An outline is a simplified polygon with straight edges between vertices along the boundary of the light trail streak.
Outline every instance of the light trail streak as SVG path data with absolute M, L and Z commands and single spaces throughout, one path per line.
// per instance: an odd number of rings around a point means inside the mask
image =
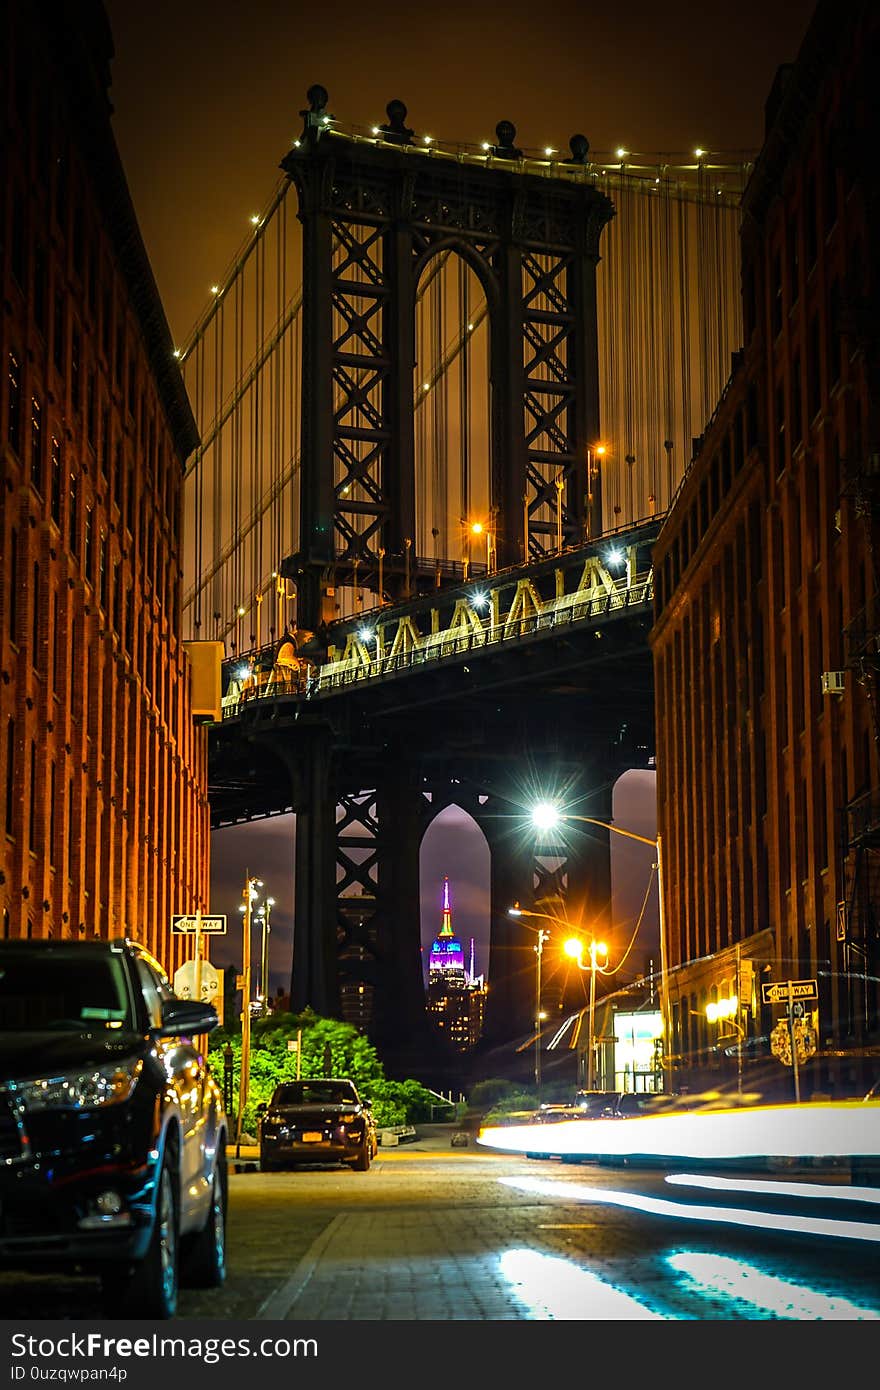
M 708 1175 L 682 1174 L 670 1174 L 665 1176 L 665 1181 L 671 1185 L 694 1187 L 710 1190 L 741 1192 L 759 1195 L 822 1199 L 880 1205 L 880 1189 L 853 1185 L 730 1178 Z
M 633 1193 L 581 1186 L 561 1181 L 506 1177 L 498 1179 L 502 1184 L 524 1192 L 589 1204 L 614 1206 L 664 1218 L 726 1225 L 791 1234 L 840 1238 L 872 1243 L 880 1242 L 880 1225 L 856 1221 L 839 1221 L 816 1217 L 808 1218 L 791 1214 L 767 1213 L 749 1209 L 738 1209 L 707 1205 L 680 1203 Z
M 741 1303 L 746 1303 L 786 1320 L 880 1320 L 880 1312 L 853 1303 L 846 1298 L 832 1296 L 765 1272 L 757 1267 L 723 1255 L 701 1252 L 679 1252 L 666 1257 L 668 1265 L 692 1282 L 700 1293 L 720 1294 Z
M 514 1293 L 525 1305 L 534 1317 L 552 1320 L 663 1320 L 663 1315 L 650 1310 L 637 1299 L 569 1260 L 526 1249 L 511 1249 L 500 1256 L 501 1272 L 511 1285 Z

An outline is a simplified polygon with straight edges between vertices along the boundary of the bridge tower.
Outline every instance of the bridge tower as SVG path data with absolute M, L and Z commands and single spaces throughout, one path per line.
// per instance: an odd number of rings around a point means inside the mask
M 335 133 L 324 87 L 311 87 L 301 136 L 281 164 L 297 190 L 303 233 L 302 465 L 299 546 L 282 568 L 298 589 L 298 624 L 313 631 L 334 618 L 334 591 L 351 580 L 385 590 L 377 599 L 409 597 L 415 572 L 415 452 L 413 411 L 416 289 L 428 262 L 444 252 L 458 253 L 472 269 L 486 295 L 490 325 L 491 439 L 490 485 L 498 567 L 543 557 L 555 546 L 560 518 L 564 545 L 596 533 L 601 510 L 600 482 L 587 479 L 587 451 L 599 435 L 596 275 L 601 230 L 613 215 L 612 204 L 587 175 L 588 140 L 574 135 L 570 155 L 548 178 L 522 169 L 513 124 L 502 121 L 485 159 L 447 154 L 415 140 L 402 101 L 388 103 L 388 122 L 372 141 Z
M 315 635 L 316 649 L 336 616 L 335 595 L 345 585 L 373 589 L 377 605 L 418 600 L 414 418 L 415 312 L 418 283 L 433 257 L 456 253 L 472 268 L 486 297 L 489 322 L 490 491 L 498 568 L 535 565 L 601 531 L 600 482 L 588 474 L 589 450 L 599 435 L 596 280 L 600 235 L 614 209 L 588 173 L 586 137 L 572 137 L 570 158 L 541 171 L 523 165 L 510 122 L 501 122 L 485 159 L 440 152 L 416 140 L 401 102 L 388 103 L 388 121 L 372 140 L 335 132 L 323 87 L 310 88 L 302 134 L 281 164 L 296 189 L 303 234 L 302 452 L 298 545 L 281 569 L 297 590 L 297 626 Z M 530 1026 L 534 987 L 505 907 L 514 901 L 578 884 L 595 905 L 608 899 L 610 884 L 608 836 L 583 837 L 564 865 L 548 870 L 503 828 L 513 789 L 507 773 L 518 739 L 553 776 L 566 764 L 569 783 L 598 816 L 608 818 L 611 780 L 625 766 L 607 746 L 608 720 L 569 716 L 559 725 L 550 702 L 530 701 L 526 712 L 514 696 L 503 711 L 450 707 L 434 739 L 405 701 L 399 715 L 368 726 L 356 701 L 311 704 L 294 727 L 269 735 L 289 770 L 297 819 L 295 928 L 292 1007 L 340 1014 L 340 986 L 375 991 L 376 1035 L 390 1051 L 428 1038 L 419 945 L 419 845 L 426 826 L 445 800 L 470 801 L 492 851 L 492 931 L 488 1031 L 499 1038 Z M 489 719 L 496 720 L 497 746 L 487 749 Z

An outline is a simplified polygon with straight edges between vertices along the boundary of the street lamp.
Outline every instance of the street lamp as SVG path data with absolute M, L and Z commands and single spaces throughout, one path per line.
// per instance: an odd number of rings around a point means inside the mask
M 651 838 L 593 817 L 563 812 L 552 802 L 540 802 L 531 809 L 531 821 L 538 831 L 550 831 L 560 826 L 563 821 L 570 820 L 590 824 L 656 848 L 656 866 L 658 878 L 658 891 L 662 1026 L 664 1039 L 669 1040 L 669 1012 L 666 943 L 661 844 L 661 837 Z
M 583 963 L 583 941 L 573 938 L 564 943 L 564 952 L 575 960 L 580 970 L 590 970 L 589 1022 L 588 1033 L 588 1059 L 586 1087 L 589 1092 L 593 1089 L 595 1039 L 594 1023 L 595 1011 L 595 989 L 596 973 L 608 973 L 607 957 L 608 949 L 605 943 L 591 939 L 589 943 L 589 964 Z M 604 964 L 599 963 L 599 956 L 604 957 Z
M 275 899 L 270 896 L 265 899 L 257 914 L 262 926 L 261 963 L 261 994 L 264 1014 L 268 1013 L 268 991 L 269 987 L 268 956 L 268 940 L 270 929 L 270 917 L 271 909 L 275 904 Z
M 477 521 L 470 524 L 470 534 L 475 537 L 479 537 L 485 534 L 486 542 L 486 570 L 487 576 L 491 571 L 492 531 L 490 526 L 484 526 L 482 522 Z
M 535 1038 L 535 1050 L 534 1073 L 537 1098 L 540 1102 L 541 1072 L 541 981 L 543 946 L 550 937 L 550 932 L 543 928 L 534 928 L 523 922 L 529 930 L 536 932 L 537 940 L 534 949 L 536 956 Z M 508 915 L 518 918 L 525 916 L 544 916 L 545 914 L 534 913 L 522 910 L 517 905 L 508 909 Z
M 240 1148 L 244 1109 L 247 1103 L 249 1088 L 251 966 L 251 939 L 253 903 L 258 896 L 258 889 L 263 886 L 262 880 L 246 873 L 245 885 L 242 894 L 243 901 L 240 910 L 244 916 L 242 946 L 242 1034 L 238 1112 L 236 1124 L 236 1155 Z
M 740 1005 L 739 999 L 735 994 L 730 997 L 709 1003 L 706 1007 L 705 1014 L 708 1021 L 718 1023 L 729 1022 L 737 1031 L 737 1070 L 738 1094 L 742 1096 L 742 1040 L 746 1035 L 745 1030 L 738 1020 Z

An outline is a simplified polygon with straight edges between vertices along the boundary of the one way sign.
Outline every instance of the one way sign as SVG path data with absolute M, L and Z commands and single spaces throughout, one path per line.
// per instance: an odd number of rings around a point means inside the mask
M 762 983 L 762 999 L 765 1004 L 787 1003 L 797 1000 L 818 1000 L 818 990 L 817 979 L 805 980 Z

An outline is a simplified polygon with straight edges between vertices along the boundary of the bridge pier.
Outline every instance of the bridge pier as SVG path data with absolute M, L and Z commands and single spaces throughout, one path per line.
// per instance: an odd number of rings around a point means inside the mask
M 420 874 L 419 853 L 425 815 L 425 804 L 421 792 L 419 771 L 398 749 L 388 757 L 388 766 L 381 776 L 377 794 L 378 821 L 378 884 L 377 951 L 379 967 L 375 1000 L 375 1037 L 383 1050 L 422 1049 L 432 1040 L 426 1014 L 420 944 Z
M 295 871 L 295 912 L 291 991 L 291 1008 L 296 1013 L 308 1006 L 321 1015 L 337 1017 L 340 1011 L 336 953 L 336 800 L 334 793 L 332 737 L 329 729 L 316 728 L 311 738 L 302 746 L 297 783 Z

